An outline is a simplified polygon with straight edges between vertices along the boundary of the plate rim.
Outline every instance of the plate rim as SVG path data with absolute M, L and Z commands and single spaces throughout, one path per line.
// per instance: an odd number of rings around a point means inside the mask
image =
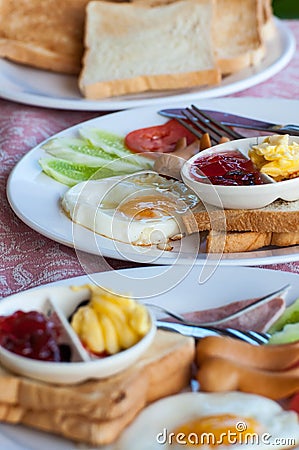
M 176 94 L 157 96 L 152 98 L 148 98 L 120 100 L 107 99 L 95 101 L 82 98 L 74 99 L 62 98 L 36 94 L 26 93 L 15 93 L 14 89 L 8 93 L 0 87 L 0 97 L 29 105 L 66 110 L 81 111 L 114 111 L 146 106 L 146 104 L 152 106 L 160 104 L 164 102 L 171 103 L 183 101 L 199 100 L 224 96 L 236 93 L 256 85 L 266 80 L 281 71 L 290 61 L 296 49 L 296 42 L 294 34 L 287 24 L 279 18 L 274 17 L 274 22 L 277 30 L 277 34 L 276 38 L 281 40 L 283 44 L 282 52 L 278 58 L 260 72 L 257 66 L 252 69 L 253 73 L 244 78 L 230 83 L 213 87 L 199 88 L 199 90 L 194 92 L 179 92 Z M 23 69 L 38 70 L 27 66 L 22 66 Z M 19 64 L 8 60 L 9 64 L 13 64 L 17 67 Z M 55 75 L 65 75 L 55 73 Z M 238 74 L 232 74 L 233 77 Z M 242 70 L 249 70 L 247 68 Z

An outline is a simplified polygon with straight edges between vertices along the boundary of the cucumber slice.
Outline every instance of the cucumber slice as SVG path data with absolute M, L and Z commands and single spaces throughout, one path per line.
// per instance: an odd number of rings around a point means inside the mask
M 78 154 L 81 159 L 81 164 L 84 157 L 88 160 L 89 156 L 92 162 L 93 159 L 97 160 L 98 159 L 105 161 L 112 161 L 115 159 L 115 155 L 110 154 L 98 147 L 94 147 L 90 142 L 84 139 L 68 138 L 56 138 L 51 140 L 44 144 L 42 148 L 48 153 L 54 156 L 65 153 L 66 157 L 65 158 L 61 157 L 61 159 L 67 159 L 72 161 Z M 85 159 L 84 162 L 85 165 Z
M 61 160 L 65 160 L 72 163 L 79 164 L 83 164 L 87 167 L 101 168 L 104 167 L 110 170 L 118 172 L 134 173 L 139 168 L 128 160 L 128 156 L 120 157 L 111 155 L 100 149 L 95 148 L 88 145 L 83 145 L 83 140 L 81 146 L 67 146 L 67 143 L 62 142 L 45 148 L 46 152 L 52 156 Z
M 298 299 L 286 308 L 284 312 L 278 320 L 272 325 L 268 331 L 271 334 L 281 330 L 286 326 L 284 325 L 293 324 L 299 322 L 299 299 Z
M 97 146 L 108 152 L 116 155 L 119 157 L 127 156 L 129 161 L 142 169 L 151 169 L 153 165 L 154 161 L 148 158 L 138 154 L 132 152 L 125 146 L 124 139 L 121 137 L 112 133 L 106 131 L 95 129 L 80 129 L 79 132 L 80 136 L 89 141 L 92 145 Z
M 284 326 L 284 328 L 280 331 L 274 333 L 271 337 L 268 343 L 269 344 L 280 344 L 294 342 L 299 340 L 299 323 L 295 323 L 293 324 L 289 324 Z
M 113 176 L 115 173 L 109 169 L 103 168 L 100 169 L 96 168 L 92 168 L 82 164 L 73 163 L 58 159 L 42 158 L 39 161 L 39 163 L 46 174 L 53 178 L 57 181 L 69 186 L 73 186 L 81 181 L 85 181 L 92 177 L 96 179 L 104 178 Z

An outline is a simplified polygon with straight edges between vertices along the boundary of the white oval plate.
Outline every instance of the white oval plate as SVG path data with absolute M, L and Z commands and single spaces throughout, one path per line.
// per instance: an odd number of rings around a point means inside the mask
M 59 205 L 61 196 L 68 188 L 43 174 L 37 162 L 44 153 L 40 148 L 41 144 L 25 155 L 15 167 L 10 175 L 7 186 L 7 193 L 10 204 L 15 213 L 30 227 L 47 237 L 57 242 L 74 247 L 74 231 L 76 238 L 76 249 L 89 253 L 103 256 L 149 264 L 172 264 L 176 262 L 187 264 L 193 263 L 204 264 L 207 258 L 205 253 L 199 253 L 196 258 L 195 252 L 198 241 L 197 236 L 190 236 L 174 243 L 174 249 L 170 252 L 164 252 L 115 242 L 99 235 L 95 235 L 90 231 L 80 226 L 73 228 L 73 224 L 62 212 Z M 291 100 L 246 98 L 226 98 L 201 101 L 196 104 L 201 107 L 218 110 L 278 123 L 298 122 L 298 116 L 299 102 Z M 96 118 L 63 131 L 55 136 L 73 136 L 79 127 L 97 127 L 123 135 L 134 129 L 165 123 L 166 119 L 158 115 L 156 107 L 150 107 L 116 113 Z M 224 265 L 249 265 L 266 264 L 299 260 L 299 246 L 281 248 L 270 248 L 249 252 L 226 254 L 222 256 L 220 263 Z M 178 107 L 186 106 L 185 102 L 178 105 Z M 96 267 L 92 272 L 101 270 Z M 163 108 L 167 107 L 166 103 Z
M 267 45 L 265 58 L 258 66 L 245 69 L 235 74 L 225 77 L 218 86 L 171 91 L 163 91 L 139 94 L 94 101 L 84 99 L 80 94 L 77 83 L 77 77 L 35 69 L 11 62 L 0 58 L 0 97 L 27 104 L 52 108 L 76 110 L 112 111 L 148 105 L 158 105 L 163 101 L 170 102 L 180 101 L 189 102 L 201 99 L 217 97 L 231 94 L 246 89 L 264 81 L 282 70 L 289 62 L 295 52 L 295 40 L 289 28 L 279 19 L 275 19 L 277 30 L 276 34 Z
M 164 266 L 162 267 L 153 267 L 137 268 L 96 274 L 96 281 L 106 286 L 114 286 L 119 280 L 118 276 L 122 276 L 122 283 L 117 285 L 125 290 L 129 290 L 135 297 L 142 297 L 142 292 L 147 296 L 147 289 L 151 290 L 153 284 L 164 293 L 150 298 L 150 302 L 171 308 L 175 311 L 180 312 L 210 308 L 220 306 L 235 300 L 257 297 L 279 288 L 288 283 L 292 286 L 287 295 L 287 302 L 291 302 L 299 297 L 299 278 L 297 274 L 271 270 L 239 267 L 218 267 L 212 276 L 203 284 L 198 283 L 201 268 L 195 266 L 182 281 L 174 270 L 169 278 L 170 267 Z M 0 448 L 4 450 L 80 450 L 96 450 L 95 447 L 80 445 L 54 435 L 37 431 L 23 426 L 0 424 Z M 80 285 L 91 281 L 89 277 L 83 276 L 50 284 L 47 286 L 75 284 Z M 30 294 L 33 290 L 24 293 L 24 299 L 30 301 Z M 136 436 L 140 445 L 140 450 L 142 450 L 142 436 Z M 107 450 L 113 450 L 113 446 L 100 448 Z

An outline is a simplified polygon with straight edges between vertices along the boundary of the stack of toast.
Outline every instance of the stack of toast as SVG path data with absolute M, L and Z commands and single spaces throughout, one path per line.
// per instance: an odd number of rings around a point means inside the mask
M 160 398 L 177 393 L 189 386 L 195 351 L 194 339 L 174 333 L 158 330 L 153 343 L 141 359 L 133 366 L 125 371 L 106 379 L 88 381 L 75 385 L 60 385 L 45 383 L 12 374 L 0 367 L 0 420 L 12 424 L 24 424 L 30 427 L 57 434 L 75 441 L 83 442 L 93 445 L 104 445 L 114 442 L 124 429 L 146 405 Z
M 187 88 L 218 83 L 222 76 L 259 63 L 265 54 L 265 40 L 273 34 L 274 27 L 272 17 L 271 0 L 138 0 L 127 1 L 48 0 L 0 0 L 0 56 L 11 60 L 43 69 L 79 75 L 79 86 L 83 95 L 92 99 L 135 93 L 152 90 Z
M 188 232 L 200 232 L 206 243 L 206 251 L 210 253 L 230 253 L 251 251 L 259 249 L 266 246 L 275 246 L 284 247 L 299 244 L 299 201 L 288 202 L 283 200 L 277 200 L 269 205 L 259 209 L 233 209 L 221 210 L 215 207 L 209 209 L 209 212 L 203 204 L 198 205 L 194 211 L 195 220 Z

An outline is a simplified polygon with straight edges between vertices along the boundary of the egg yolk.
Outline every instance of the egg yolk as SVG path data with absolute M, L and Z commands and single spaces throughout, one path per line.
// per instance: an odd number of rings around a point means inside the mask
M 182 442 L 183 438 L 186 447 L 198 447 L 206 445 L 213 447 L 233 445 L 237 443 L 242 444 L 250 443 L 252 436 L 258 435 L 261 431 L 260 425 L 254 418 L 243 418 L 228 414 L 222 414 L 224 415 L 219 415 L 200 417 L 178 426 L 173 432 L 173 437 L 172 442 Z
M 164 217 L 171 217 L 170 212 L 176 210 L 175 202 L 168 198 L 162 196 L 148 195 L 150 196 L 145 196 L 131 199 L 119 205 L 117 210 L 129 218 L 133 218 L 137 220 L 148 219 L 154 219 Z

